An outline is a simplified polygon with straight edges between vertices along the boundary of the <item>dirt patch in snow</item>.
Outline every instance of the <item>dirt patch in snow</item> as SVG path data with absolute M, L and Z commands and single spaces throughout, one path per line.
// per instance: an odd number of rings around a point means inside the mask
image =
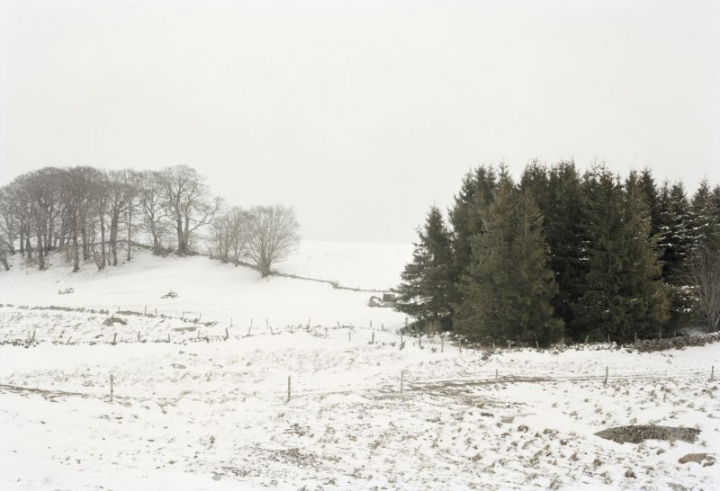
M 691 428 L 645 425 L 639 425 L 637 426 L 624 426 L 611 428 L 595 433 L 596 436 L 619 443 L 639 443 L 647 439 L 670 441 L 674 441 L 679 440 L 691 443 L 695 442 L 701 430 Z

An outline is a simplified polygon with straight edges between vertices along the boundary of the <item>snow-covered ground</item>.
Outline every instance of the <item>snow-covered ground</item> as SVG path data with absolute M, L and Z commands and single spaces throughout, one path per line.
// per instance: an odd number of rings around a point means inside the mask
M 405 317 L 390 310 L 367 307 L 371 293 L 335 289 L 328 284 L 277 277 L 262 279 L 257 272 L 241 266 L 236 267 L 203 257 L 163 258 L 153 257 L 145 251 L 138 251 L 134 260 L 99 272 L 91 262 L 79 273 L 73 274 L 63 255 L 51 255 L 49 270 L 44 272 L 18 265 L 9 272 L 0 274 L 0 303 L 27 305 L 57 306 L 147 312 L 177 316 L 200 316 L 202 321 L 215 320 L 227 325 L 233 320 L 233 326 L 266 326 L 266 322 L 276 327 L 299 324 L 345 325 L 401 325 Z M 383 290 L 397 285 L 404 264 L 411 259 L 412 245 L 387 244 L 388 255 L 383 255 L 383 246 L 372 243 L 305 242 L 298 253 L 276 268 L 282 272 L 337 281 L 343 286 Z M 178 293 L 176 298 L 161 298 L 171 291 Z M 61 296 L 58 292 L 73 288 L 74 293 Z
M 555 351 L 503 350 L 494 353 L 463 349 L 439 338 L 402 339 L 395 333 L 405 317 L 388 310 L 367 307 L 368 293 L 338 290 L 324 284 L 284 278 L 258 279 L 255 272 L 198 258 L 160 259 L 141 254 L 132 262 L 99 274 L 91 269 L 73 276 L 57 257 L 51 270 L 40 274 L 16 264 L 11 273 L 0 273 L 0 341 L 16 341 L 20 346 L 0 345 L 0 490 L 236 490 L 259 489 L 305 490 L 478 489 L 720 489 L 720 464 L 707 466 L 677 463 L 687 453 L 720 454 L 720 389 L 717 379 L 710 381 L 711 366 L 720 367 L 720 345 L 653 353 L 594 346 Z M 386 288 L 394 284 L 408 256 L 391 244 L 385 257 L 382 245 L 316 244 L 278 268 L 286 272 L 327 278 L 351 286 Z M 694 427 L 702 430 L 696 443 L 652 441 L 639 444 L 619 444 L 598 438 L 594 432 L 628 423 Z M 171 289 L 179 295 L 173 299 L 160 299 Z M 72 287 L 75 293 L 59 295 L 57 291 Z

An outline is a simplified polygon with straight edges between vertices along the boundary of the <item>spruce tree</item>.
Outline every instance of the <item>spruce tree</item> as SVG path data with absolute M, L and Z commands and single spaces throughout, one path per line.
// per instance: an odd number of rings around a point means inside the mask
M 682 187 L 675 185 L 672 190 L 669 184 L 665 182 L 659 191 L 657 203 L 658 209 L 658 240 L 656 249 L 662 265 L 662 279 L 666 286 L 669 304 L 669 319 L 667 325 L 667 330 L 674 331 L 687 321 L 692 307 L 692 296 L 685 284 L 684 263 L 686 251 L 689 247 L 687 225 L 687 204 Z
M 720 222 L 718 222 L 718 216 L 719 212 L 716 199 L 707 180 L 703 180 L 699 186 L 693 197 L 690 209 L 689 225 L 691 241 L 691 253 L 698 249 L 709 248 L 714 249 L 720 242 Z
M 661 253 L 661 261 L 663 265 L 663 277 L 666 282 L 673 284 L 680 284 L 685 260 L 692 247 L 693 239 L 690 222 L 691 218 L 690 207 L 683 184 L 678 182 L 672 185 L 668 190 L 667 183 L 661 192 L 661 227 L 659 241 L 659 249 Z
M 412 262 L 407 264 L 401 276 L 402 282 L 397 289 L 398 297 L 396 309 L 420 321 L 421 326 L 435 330 L 440 329 L 449 330 L 452 312 L 450 295 L 453 287 L 452 268 L 451 238 L 439 209 L 433 205 L 428 213 L 423 230 L 418 230 L 419 242 L 415 244 Z
M 509 341 L 546 346 L 562 337 L 562 322 L 554 317 L 550 301 L 557 291 L 553 273 L 548 266 L 549 255 L 543 232 L 542 217 L 530 191 L 517 192 L 506 170 L 501 168 L 499 183 L 492 202 L 482 214 L 484 232 L 475 236 L 472 248 L 472 261 L 463 280 L 461 288 L 465 298 L 458 308 L 455 325 L 468 339 L 487 343 Z
M 610 339 L 621 342 L 633 339 L 634 335 L 645 336 L 655 335 L 667 320 L 668 306 L 665 288 L 660 279 L 661 267 L 657 257 L 655 238 L 650 234 L 651 228 L 650 218 L 641 187 L 636 175 L 631 175 L 626 182 L 624 189 L 619 180 L 604 168 L 597 168 L 586 175 L 585 182 L 588 218 L 586 223 L 588 239 L 588 260 L 589 270 L 585 280 L 585 292 L 580 300 L 579 314 L 575 321 L 577 331 L 584 332 L 594 339 Z
M 661 231 L 662 223 L 660 200 L 660 194 L 652 174 L 651 170 L 646 168 L 638 175 L 640 189 L 641 189 L 643 198 L 648 208 L 651 225 L 650 234 L 653 236 L 659 236 Z
M 458 286 L 472 258 L 472 244 L 475 236 L 483 233 L 482 214 L 492 200 L 493 193 L 497 185 L 496 172 L 492 166 L 481 166 L 465 176 L 459 194 L 455 196 L 455 202 L 449 214 L 449 218 L 452 230 L 453 269 L 452 268 L 453 288 L 451 296 L 454 303 L 462 302 L 462 293 Z
M 580 176 L 573 162 L 560 162 L 549 171 L 548 194 L 547 207 L 541 211 L 545 217 L 545 231 L 551 254 L 550 265 L 555 274 L 558 285 L 558 293 L 552 302 L 557 315 L 565 321 L 568 336 L 575 338 L 579 337 L 572 330 L 572 321 L 575 316 L 579 299 L 583 293 L 584 278 L 587 273 L 587 262 L 584 258 L 587 245 L 583 225 L 585 221 L 584 204 Z
M 547 225 L 547 217 L 546 213 L 549 207 L 551 196 L 550 181 L 548 168 L 537 160 L 533 160 L 530 164 L 527 165 L 522 173 L 519 186 L 521 190 L 526 190 L 530 191 L 540 211 L 543 215 L 545 219 L 545 225 Z

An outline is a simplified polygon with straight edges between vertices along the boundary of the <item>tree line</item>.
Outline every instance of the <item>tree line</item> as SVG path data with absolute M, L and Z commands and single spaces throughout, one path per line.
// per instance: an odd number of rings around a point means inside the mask
M 90 167 L 55 168 L 49 167 L 21 175 L 0 189 L 0 262 L 6 270 L 10 268 L 8 257 L 19 253 L 25 260 L 36 262 L 40 271 L 47 268 L 46 256 L 50 251 L 63 250 L 70 256 L 74 273 L 80 271 L 84 262 L 93 261 L 99 270 L 118 265 L 118 243 L 124 241 L 126 260 L 131 260 L 133 243 L 138 235 L 146 237 L 154 254 L 163 255 L 174 252 L 181 256 L 197 253 L 201 228 L 209 227 L 209 250 L 212 257 L 237 263 L 248 258 L 265 277 L 271 272 L 271 266 L 291 252 L 299 241 L 299 226 L 293 209 L 282 205 L 254 207 L 246 211 L 236 206 L 228 209 L 221 198 L 212 196 L 203 176 L 191 167 L 180 165 L 157 171 L 137 171 L 132 169 L 105 171 Z
M 594 340 L 630 341 L 636 338 L 662 336 L 692 322 L 702 322 L 709 332 L 720 329 L 720 185 L 712 188 L 705 179 L 690 197 L 682 182 L 658 184 L 649 169 L 631 172 L 624 179 L 600 165 L 581 173 L 572 161 L 549 166 L 534 162 L 527 166 L 517 182 L 504 167 L 482 166 L 466 175 L 446 219 L 435 205 L 429 210 L 410 263 L 406 264 L 397 293 L 397 309 L 416 319 L 414 328 L 452 330 L 475 342 L 547 346 L 564 338 L 577 341 Z

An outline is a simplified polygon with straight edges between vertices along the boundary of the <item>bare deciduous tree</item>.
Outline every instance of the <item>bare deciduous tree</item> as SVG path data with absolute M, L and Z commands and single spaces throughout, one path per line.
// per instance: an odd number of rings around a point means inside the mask
M 178 244 L 178 255 L 184 256 L 190 253 L 190 246 L 192 239 L 192 233 L 201 227 L 209 224 L 220 209 L 222 203 L 219 198 L 211 199 L 209 191 L 202 178 L 195 170 L 187 166 L 181 165 L 162 170 L 164 206 L 175 224 Z
M 705 247 L 696 251 L 688 261 L 687 272 L 687 282 L 693 287 L 697 312 L 705 323 L 708 332 L 716 332 L 720 327 L 720 248 Z
M 14 244 L 17 236 L 18 220 L 16 210 L 16 206 L 12 199 L 9 188 L 0 188 L 0 236 L 4 242 L 6 248 L 5 251 L 8 254 L 15 254 Z
M 215 218 L 211 224 L 210 243 L 211 255 L 223 261 L 232 261 L 236 263 L 245 254 L 248 237 L 248 229 L 250 221 L 250 214 L 246 211 L 238 207 L 233 207 L 225 214 Z
M 259 269 L 263 277 L 268 276 L 274 263 L 285 258 L 296 249 L 299 243 L 299 226 L 293 208 L 280 205 L 266 207 L 262 206 L 255 207 L 250 210 L 250 218 L 248 232 L 247 254 Z
M 139 201 L 141 210 L 144 229 L 148 231 L 151 235 L 153 240 L 153 253 L 157 255 L 161 253 L 162 249 L 162 241 L 168 230 L 167 220 L 167 214 L 163 206 L 162 198 L 163 184 L 163 177 L 161 173 L 154 171 L 146 171 L 142 173 L 142 185 L 139 194 Z

